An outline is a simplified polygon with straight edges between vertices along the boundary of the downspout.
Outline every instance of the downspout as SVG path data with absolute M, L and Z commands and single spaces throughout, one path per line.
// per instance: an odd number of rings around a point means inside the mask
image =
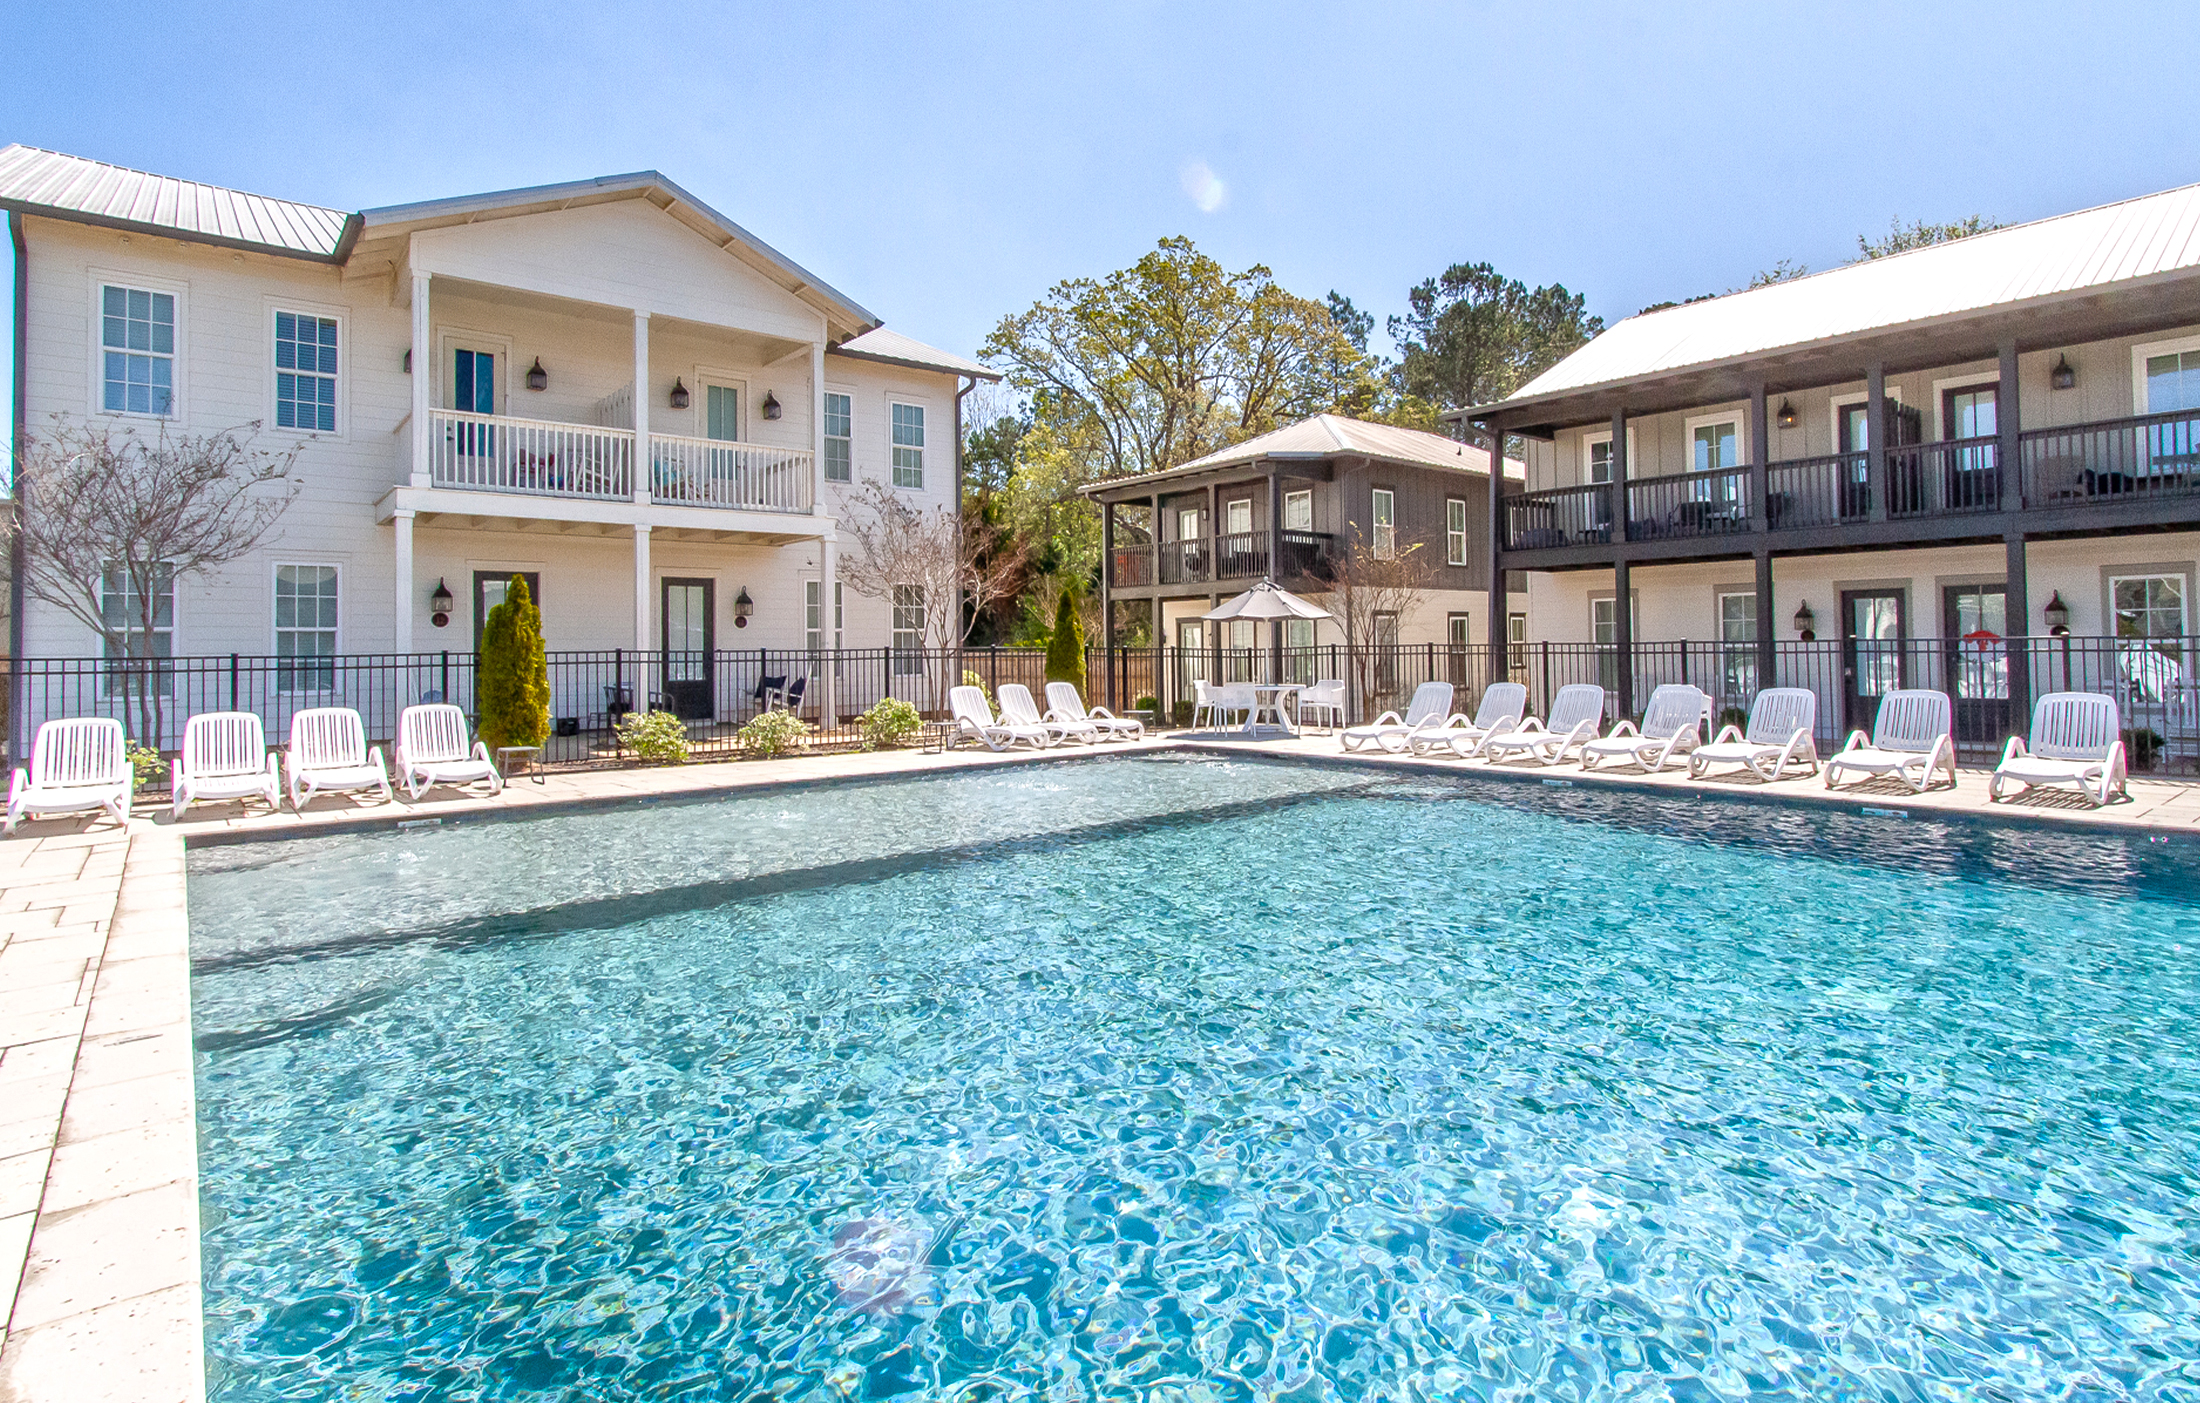
M 9 539 L 9 705 L 8 750 L 10 761 L 23 756 L 22 734 L 27 680 L 20 674 L 23 656 L 25 555 L 19 528 L 23 504 L 21 469 L 27 441 L 27 255 L 22 213 L 10 211 L 9 221 L 14 263 L 13 290 L 13 357 L 12 376 L 13 416 L 10 453 L 8 497 L 12 505 Z

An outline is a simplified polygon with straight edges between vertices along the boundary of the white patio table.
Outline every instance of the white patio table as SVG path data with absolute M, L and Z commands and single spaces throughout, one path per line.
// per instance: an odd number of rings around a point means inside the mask
M 1245 729 L 1248 736 L 1257 735 L 1261 716 L 1265 713 L 1273 716 L 1275 724 L 1287 734 L 1295 738 L 1299 734 L 1294 721 L 1286 716 L 1284 708 L 1287 696 L 1295 713 L 1297 695 L 1304 685 L 1296 683 L 1263 684 L 1250 684 L 1256 703 L 1246 718 Z

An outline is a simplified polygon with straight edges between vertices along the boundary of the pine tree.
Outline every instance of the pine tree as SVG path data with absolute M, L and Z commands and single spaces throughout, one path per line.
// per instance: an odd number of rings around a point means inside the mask
M 1046 676 L 1048 681 L 1066 681 L 1075 685 L 1081 693 L 1085 690 L 1085 642 L 1074 591 L 1065 588 L 1060 595 L 1055 624 L 1046 650 Z
M 510 579 L 506 598 L 485 619 L 478 668 L 477 694 L 479 736 L 488 747 L 542 745 L 550 732 L 548 677 L 540 613 L 532 601 L 524 578 L 516 575 Z

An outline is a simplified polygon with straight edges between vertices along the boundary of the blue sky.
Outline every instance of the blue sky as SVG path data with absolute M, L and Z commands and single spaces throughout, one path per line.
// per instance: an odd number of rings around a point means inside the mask
M 1265 261 L 1294 292 L 1343 291 L 1379 316 L 1402 308 L 1406 288 L 1454 261 L 1484 260 L 1530 282 L 1563 281 L 1610 320 L 1655 301 L 1726 289 L 1785 256 L 1822 268 L 1896 217 L 2028 219 L 2200 180 L 2169 57 L 2200 41 L 2200 7 L 2046 4 L 1727 5 L 883 4 L 567 7 L 546 3 L 332 6 L 121 3 L 89 29 L 82 6 L 19 7 L 10 19 L 0 138 L 345 209 L 656 167 L 913 336 L 967 354 L 1003 313 L 1028 305 L 1059 278 L 1123 267 L 1164 235 L 1186 233 L 1232 267 Z

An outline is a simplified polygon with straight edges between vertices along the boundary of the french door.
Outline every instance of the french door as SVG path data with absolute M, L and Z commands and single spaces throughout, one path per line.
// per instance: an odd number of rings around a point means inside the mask
M 715 643 L 714 622 L 714 582 L 707 579 L 665 578 L 661 582 L 662 671 L 667 704 L 681 720 L 711 721 L 715 716 L 712 657 Z
M 1881 699 L 1887 692 L 1907 686 L 1906 626 L 1906 590 L 1844 591 L 1842 593 L 1845 728 L 1871 732 Z
M 1991 746 L 2010 734 L 2009 655 L 2007 644 L 2006 586 L 1997 584 L 1947 586 L 1944 590 L 1945 688 L 1953 699 L 1954 736 L 1958 743 Z

